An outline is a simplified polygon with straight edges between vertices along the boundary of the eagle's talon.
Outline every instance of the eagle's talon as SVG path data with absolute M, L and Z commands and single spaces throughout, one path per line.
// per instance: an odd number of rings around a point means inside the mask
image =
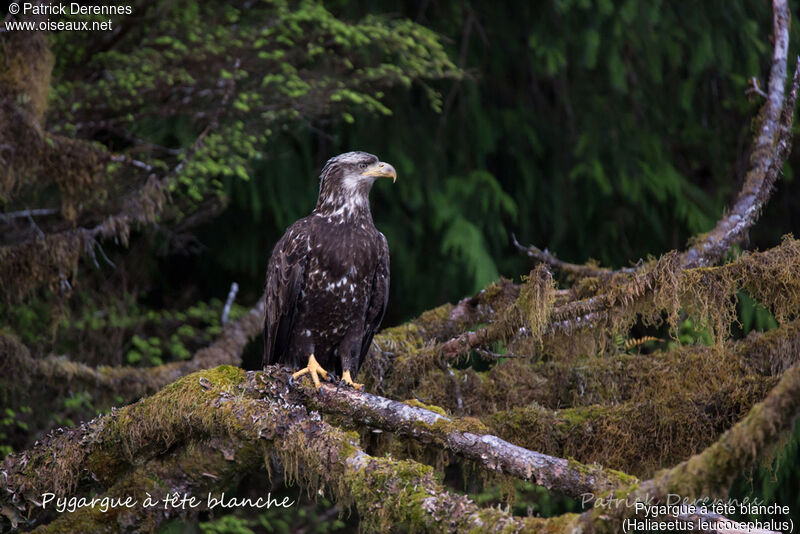
M 320 366 L 320 365 L 316 360 L 313 354 L 310 354 L 307 367 L 296 372 L 291 375 L 291 381 L 306 374 L 310 374 L 316 390 L 320 390 L 321 386 L 319 375 L 321 375 L 323 379 L 327 379 L 330 373 Z
M 347 385 L 355 389 L 356 390 L 363 391 L 364 385 L 359 383 L 354 383 L 351 377 L 350 370 L 344 371 L 340 386 L 342 382 Z M 337 389 L 338 391 L 338 386 Z

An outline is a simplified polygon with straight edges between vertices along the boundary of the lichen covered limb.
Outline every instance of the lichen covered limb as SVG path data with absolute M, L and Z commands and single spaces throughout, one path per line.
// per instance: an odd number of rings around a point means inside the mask
M 776 179 L 780 174 L 791 144 L 791 123 L 794 112 L 794 100 L 798 79 L 796 75 L 793 84 L 793 94 L 788 103 L 784 105 L 784 98 L 789 38 L 790 12 L 786 0 L 773 0 L 773 41 L 774 45 L 767 97 L 760 115 L 761 119 L 752 152 L 750 166 L 744 183 L 732 207 L 718 222 L 712 231 L 699 237 L 690 249 L 683 254 L 681 264 L 687 267 L 693 267 L 711 264 L 720 259 L 736 241 L 741 239 L 756 220 L 769 197 Z
M 404 403 L 366 393 L 359 393 L 349 389 L 340 389 L 328 384 L 322 386 L 324 395 L 323 400 L 318 400 L 315 392 L 306 388 L 307 401 L 310 406 L 325 412 L 349 417 L 361 424 L 406 436 L 450 450 L 464 457 L 475 461 L 492 471 L 502 472 L 537 484 L 561 494 L 577 497 L 585 493 L 597 493 L 609 489 L 629 485 L 634 479 L 615 472 L 607 471 L 597 466 L 589 466 L 525 449 L 489 434 L 484 426 L 476 419 L 455 419 L 412 403 Z
M 570 532 L 578 516 L 572 514 L 546 519 L 531 517 L 517 517 L 496 508 L 480 508 L 466 496 L 458 495 L 444 489 L 435 477 L 432 468 L 407 460 L 397 460 L 390 458 L 373 458 L 356 449 L 346 460 L 345 484 L 358 509 L 361 520 L 361 528 L 368 532 L 412 531 L 452 533 L 461 532 Z
M 291 397 L 283 370 L 271 369 L 264 373 L 245 373 L 240 369 L 224 366 L 184 377 L 153 396 L 75 429 L 50 436 L 30 451 L 5 458 L 0 496 L 4 513 L 15 512 L 14 521 L 36 521 L 42 517 L 41 493 L 53 492 L 64 498 L 90 485 L 109 488 L 109 496 L 149 490 L 148 476 L 163 476 L 168 491 L 203 490 L 210 486 L 202 481 L 206 467 L 221 470 L 226 481 L 252 469 L 260 447 L 280 460 L 288 477 L 299 480 L 307 487 L 323 489 L 343 503 L 356 503 L 367 531 L 383 531 L 387 525 L 407 525 L 412 529 L 446 532 L 483 527 L 533 528 L 550 522 L 538 519 L 518 519 L 505 512 L 480 509 L 467 498 L 447 492 L 436 479 L 431 468 L 412 461 L 370 457 L 359 448 L 357 435 L 334 428 L 301 404 L 286 401 Z M 104 518 L 90 510 L 57 518 L 51 529 L 57 531 L 77 526 L 86 531 L 155 528 L 166 516 L 162 514 L 145 514 L 133 519 L 143 523 L 129 526 L 130 516 L 121 512 Z M 237 460 L 227 464 L 214 455 L 206 461 L 215 465 L 189 465 L 198 455 L 197 447 L 210 446 Z M 187 479 L 175 476 L 180 470 Z

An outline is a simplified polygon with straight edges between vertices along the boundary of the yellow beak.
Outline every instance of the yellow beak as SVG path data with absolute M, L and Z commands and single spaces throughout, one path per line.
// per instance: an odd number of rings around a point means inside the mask
M 393 183 L 396 182 L 397 175 L 396 171 L 392 165 L 384 162 L 377 162 L 368 168 L 360 174 L 368 176 L 389 177 L 393 178 Z

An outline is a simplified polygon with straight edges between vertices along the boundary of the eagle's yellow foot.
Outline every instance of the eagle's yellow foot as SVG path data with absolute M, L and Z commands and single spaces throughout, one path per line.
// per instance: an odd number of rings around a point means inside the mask
M 322 368 L 316 360 L 313 354 L 311 354 L 306 368 L 300 370 L 294 373 L 291 378 L 291 382 L 300 377 L 306 374 L 310 374 L 316 389 L 319 390 L 321 386 L 320 385 L 319 375 L 322 375 L 323 379 L 327 379 L 328 373 L 325 369 Z
M 343 383 L 352 387 L 357 390 L 363 390 L 364 385 L 359 383 L 354 383 L 352 380 L 351 375 L 349 370 L 344 371 L 340 384 Z

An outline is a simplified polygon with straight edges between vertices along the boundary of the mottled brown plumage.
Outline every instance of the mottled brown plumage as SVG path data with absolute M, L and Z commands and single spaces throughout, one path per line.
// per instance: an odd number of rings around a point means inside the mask
M 397 176 L 392 166 L 381 162 L 373 155 L 362 152 L 349 152 L 327 161 L 320 178 L 320 192 L 317 206 L 311 214 L 291 225 L 273 249 L 267 270 L 266 291 L 267 301 L 264 334 L 264 365 L 279 363 L 288 365 L 295 369 L 303 367 L 313 354 L 321 367 L 347 377 L 357 374 L 385 312 L 389 286 L 389 252 L 386 238 L 375 228 L 369 208 L 369 191 L 377 176 Z

